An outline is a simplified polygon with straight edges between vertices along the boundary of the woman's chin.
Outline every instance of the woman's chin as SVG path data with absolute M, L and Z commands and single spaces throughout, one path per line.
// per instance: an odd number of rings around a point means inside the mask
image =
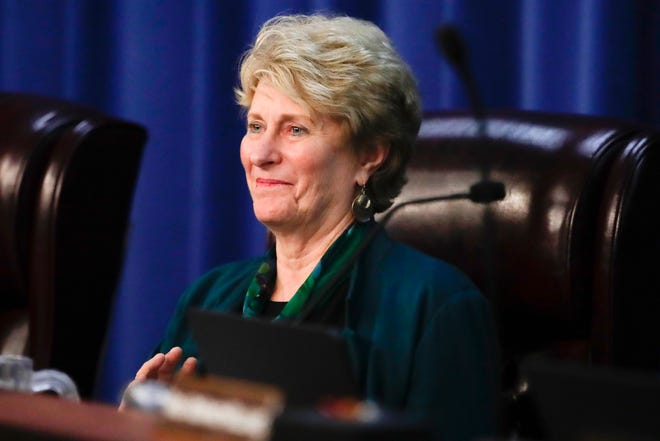
M 256 219 L 271 230 L 281 228 L 285 228 L 291 221 L 290 217 L 279 213 L 265 212 L 267 213 L 255 212 Z

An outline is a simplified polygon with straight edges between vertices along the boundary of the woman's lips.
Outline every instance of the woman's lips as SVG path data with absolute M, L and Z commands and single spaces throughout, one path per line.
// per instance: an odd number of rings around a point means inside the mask
M 276 179 L 262 178 L 257 178 L 256 181 L 257 186 L 269 187 L 285 185 L 291 185 L 290 183 Z

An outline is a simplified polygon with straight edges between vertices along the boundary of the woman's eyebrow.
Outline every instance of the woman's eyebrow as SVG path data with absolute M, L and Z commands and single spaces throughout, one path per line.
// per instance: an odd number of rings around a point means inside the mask
M 277 122 L 296 120 L 303 120 L 307 123 L 316 126 L 318 125 L 318 122 L 308 114 L 302 113 L 286 113 L 279 115 Z M 248 118 L 263 119 L 263 116 L 257 111 L 253 112 L 248 112 L 247 117 Z

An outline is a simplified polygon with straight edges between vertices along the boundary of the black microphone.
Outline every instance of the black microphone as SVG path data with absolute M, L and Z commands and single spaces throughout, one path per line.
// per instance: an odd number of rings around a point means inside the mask
M 474 184 L 470 187 L 469 198 L 472 201 L 476 203 L 485 204 L 502 200 L 505 198 L 506 194 L 505 186 L 502 182 L 489 180 L 484 179 Z
M 471 110 L 476 118 L 479 125 L 479 135 L 485 135 L 485 125 L 484 127 L 485 114 L 484 107 L 475 81 L 469 63 L 469 59 L 466 46 L 457 29 L 451 25 L 443 25 L 437 29 L 435 34 L 437 47 L 438 46 L 448 63 L 454 68 L 462 82 L 466 90 Z
M 485 141 L 487 137 L 487 124 L 486 113 L 469 63 L 468 50 L 459 32 L 454 26 L 446 24 L 439 27 L 435 34 L 436 44 L 450 65 L 454 68 L 466 91 L 469 100 L 471 112 L 474 116 L 477 126 L 477 136 Z M 483 196 L 483 204 L 503 199 L 505 195 L 505 188 L 503 183 L 489 180 L 490 170 L 484 164 L 481 168 L 481 181 L 473 185 L 475 192 Z

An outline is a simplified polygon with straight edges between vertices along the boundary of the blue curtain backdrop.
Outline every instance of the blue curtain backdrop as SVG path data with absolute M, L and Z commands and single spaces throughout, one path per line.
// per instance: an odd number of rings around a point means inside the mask
M 263 21 L 279 13 L 331 11 L 373 20 L 389 34 L 418 77 L 425 110 L 465 107 L 467 101 L 461 85 L 435 48 L 432 32 L 439 24 L 452 23 L 462 31 L 470 51 L 475 75 L 485 103 L 489 108 L 515 108 L 614 116 L 660 126 L 660 0 L 361 0 L 256 0 L 234 1 L 212 0 L 0 0 L 0 90 L 38 93 L 78 101 L 145 125 L 150 135 L 135 196 L 129 246 L 96 397 L 113 403 L 158 340 L 179 295 L 191 281 L 216 264 L 262 252 L 265 238 L 264 230 L 253 218 L 238 154 L 243 125 L 231 93 L 237 77 L 237 60 Z

